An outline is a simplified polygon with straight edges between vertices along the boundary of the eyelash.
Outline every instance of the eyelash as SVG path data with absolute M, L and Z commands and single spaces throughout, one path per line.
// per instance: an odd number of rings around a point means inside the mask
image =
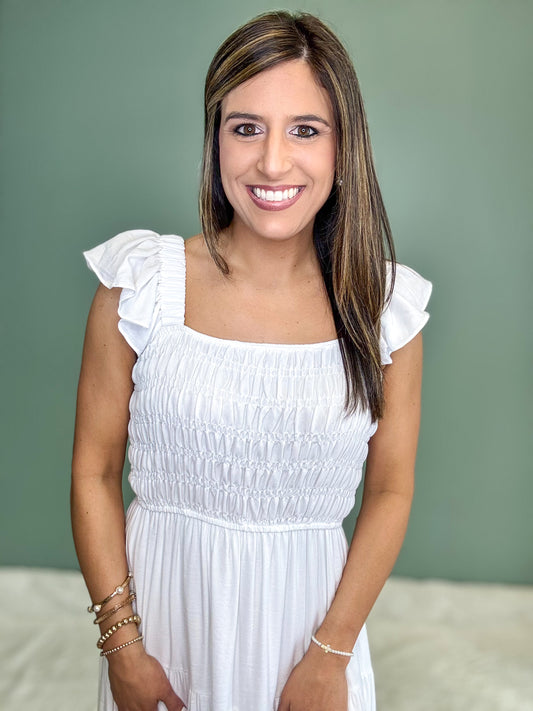
M 249 123 L 244 123 L 236 126 L 233 130 L 234 133 L 238 135 L 246 138 L 253 137 L 261 133 L 255 130 L 254 129 L 254 133 L 245 133 L 243 129 L 250 127 L 257 129 L 257 125 Z M 317 135 L 318 135 L 319 131 L 311 126 L 303 124 L 296 126 L 293 130 L 304 129 L 313 132 L 309 135 L 299 135 L 295 134 L 291 131 L 289 132 L 297 138 L 304 140 L 305 139 L 312 138 Z

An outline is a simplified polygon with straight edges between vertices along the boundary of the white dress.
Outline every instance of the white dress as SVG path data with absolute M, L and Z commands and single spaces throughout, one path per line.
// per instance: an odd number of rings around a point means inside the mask
M 292 668 L 303 656 L 332 601 L 346 561 L 347 542 L 341 523 L 351 510 L 367 452 L 367 443 L 377 427 L 365 410 L 344 418 L 344 374 L 338 341 L 296 345 L 252 343 L 221 339 L 200 333 L 184 325 L 186 251 L 181 237 L 136 230 L 122 233 L 84 254 L 88 264 L 106 287 L 122 287 L 119 329 L 138 355 L 133 371 L 134 390 L 130 403 L 129 440 L 130 482 L 136 496 L 127 513 L 127 555 L 133 572 L 146 649 L 162 663 L 175 690 L 190 711 L 276 711 L 280 694 Z M 414 271 L 398 264 L 395 292 L 383 316 L 382 363 L 391 363 L 390 353 L 405 344 L 425 325 L 431 285 Z M 349 711 L 375 711 L 374 681 L 366 630 L 363 626 L 346 671 L 349 693 Z M 107 676 L 107 662 L 102 661 L 99 711 L 115 710 Z

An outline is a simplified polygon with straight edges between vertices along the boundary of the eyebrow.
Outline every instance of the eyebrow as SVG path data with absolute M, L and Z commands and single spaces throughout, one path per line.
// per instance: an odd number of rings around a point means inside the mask
M 291 121 L 302 122 L 318 122 L 330 128 L 330 124 L 323 118 L 314 114 L 306 114 L 304 115 L 299 115 L 292 117 Z M 244 120 L 261 121 L 262 117 L 258 115 L 240 112 L 232 112 L 225 117 L 224 123 L 226 123 L 230 120 L 235 119 Z
M 318 122 L 328 127 L 331 125 L 323 118 L 317 115 L 313 114 L 307 114 L 305 115 L 301 115 L 293 117 L 295 121 L 308 122 Z

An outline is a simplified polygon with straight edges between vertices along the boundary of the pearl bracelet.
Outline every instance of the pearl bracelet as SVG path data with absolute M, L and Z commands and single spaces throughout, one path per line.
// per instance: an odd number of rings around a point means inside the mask
M 324 644 L 318 641 L 313 634 L 310 639 L 323 650 L 326 654 L 330 653 L 342 656 L 352 657 L 355 654 L 352 652 L 346 652 L 338 650 L 333 649 L 329 644 Z
M 141 618 L 136 614 L 135 614 L 121 620 L 108 629 L 105 633 L 102 634 L 97 643 L 97 648 L 102 649 L 105 642 L 115 633 L 122 627 L 127 625 L 131 623 L 140 624 Z
M 100 656 L 105 657 L 126 647 L 142 640 L 143 636 L 142 634 L 137 637 L 125 643 L 118 646 L 105 651 L 100 652 Z
M 120 585 L 118 585 L 112 593 L 99 603 L 92 603 L 87 609 L 88 613 L 94 612 L 99 613 L 104 605 L 117 595 L 122 594 L 129 583 L 133 577 L 133 573 L 129 572 L 126 578 Z

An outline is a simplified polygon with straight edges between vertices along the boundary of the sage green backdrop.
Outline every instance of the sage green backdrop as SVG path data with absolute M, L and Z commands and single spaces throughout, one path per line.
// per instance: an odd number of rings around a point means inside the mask
M 304 0 L 303 4 L 288 0 L 285 7 L 317 12 L 340 34 L 353 56 L 365 97 L 378 170 L 400 257 L 434 282 L 430 321 L 425 332 L 426 357 L 422 431 L 417 468 L 417 489 L 407 537 L 395 573 L 419 577 L 533 583 L 533 484 L 529 419 L 531 396 L 531 271 L 533 102 L 531 92 L 533 2 L 525 0 Z M 196 200 L 203 126 L 202 97 L 204 75 L 213 52 L 230 31 L 250 17 L 277 4 L 262 0 L 189 1 L 165 0 L 4 0 L 1 6 L 0 79 L 2 164 L 1 168 L 2 362 L 1 565 L 76 567 L 68 510 L 70 462 L 76 387 L 85 318 L 97 282 L 84 266 L 80 251 L 130 227 L 189 235 L 198 231 Z

